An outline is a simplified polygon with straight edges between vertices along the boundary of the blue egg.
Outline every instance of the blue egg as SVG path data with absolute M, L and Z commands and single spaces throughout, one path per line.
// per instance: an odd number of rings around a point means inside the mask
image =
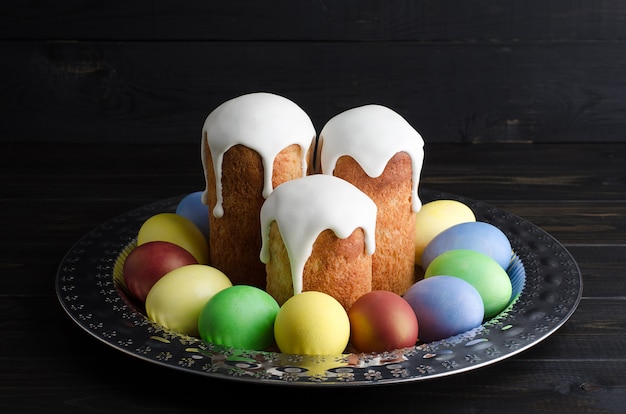
M 506 270 L 510 263 L 512 256 L 512 248 L 509 240 L 505 234 L 497 227 L 489 223 L 477 221 L 457 224 L 446 229 L 433 238 L 427 245 L 422 254 L 421 262 L 424 269 L 439 255 L 450 250 L 463 249 L 477 251 L 491 257 L 502 267 Z
M 201 199 L 203 191 L 197 191 L 187 195 L 181 200 L 177 206 L 175 213 L 184 217 L 185 217 L 194 223 L 202 232 L 208 241 L 209 235 L 209 209 L 207 205 L 203 204 Z
M 407 290 L 403 296 L 413 309 L 418 321 L 418 339 L 423 342 L 431 342 L 460 334 L 480 326 L 484 318 L 484 307 L 482 298 L 476 289 L 468 282 L 458 277 L 442 275 L 423 279 L 415 283 Z

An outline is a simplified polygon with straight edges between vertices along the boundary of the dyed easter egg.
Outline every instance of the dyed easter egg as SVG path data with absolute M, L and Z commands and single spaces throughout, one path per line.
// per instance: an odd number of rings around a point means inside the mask
M 275 319 L 274 330 L 276 344 L 281 352 L 291 354 L 318 355 L 341 354 L 348 344 L 350 332 L 350 323 L 347 313 L 342 305 L 333 297 L 325 293 L 317 291 L 305 291 L 289 298 L 281 307 Z
M 510 242 L 506 235 L 497 227 L 489 223 L 477 221 L 461 223 L 457 224 L 444 230 L 432 239 L 425 248 L 422 254 L 422 264 L 424 268 L 427 268 L 434 258 L 446 251 L 458 249 L 466 249 L 478 251 L 491 257 L 505 269 L 507 269 L 510 263 L 512 255 L 512 250 Z
M 233 285 L 228 277 L 217 269 L 207 265 L 197 264 L 190 264 L 175 269 L 162 276 L 152 287 L 148 293 L 145 303 L 146 312 L 149 319 L 169 329 L 191 336 L 198 336 L 198 318 L 203 307 L 216 293 Z
M 176 208 L 175 213 L 187 218 L 195 224 L 201 231 L 207 240 L 209 239 L 209 209 L 207 205 L 202 202 L 202 197 L 203 191 L 198 191 L 189 194 L 182 198 Z
M 444 230 L 458 223 L 477 221 L 473 212 L 467 205 L 459 201 L 453 200 L 440 199 L 423 204 L 420 210 L 416 215 L 415 252 L 415 258 L 416 264 L 422 266 L 422 255 L 423 251 L 429 242 L 437 235 Z
M 424 278 L 442 275 L 458 277 L 470 283 L 479 293 L 483 301 L 485 318 L 490 318 L 501 312 L 509 304 L 512 293 L 512 285 L 509 277 L 505 270 L 492 258 L 483 253 L 472 250 L 462 249 L 457 249 L 445 252 L 436 257 L 425 270 Z
M 137 239 L 137 244 L 140 245 L 150 241 L 166 241 L 180 246 L 189 251 L 196 259 L 201 264 L 208 264 L 209 258 L 208 242 L 198 227 L 190 219 L 174 213 L 158 213 L 148 218 L 141 226 L 138 232 Z
M 411 286 L 405 293 L 403 297 L 413 309 L 419 324 L 419 340 L 423 342 L 430 342 L 450 337 L 480 326 L 484 316 L 484 310 L 482 298 L 476 289 L 469 283 L 462 279 L 452 276 L 435 276 L 427 279 L 422 279 Z
M 236 285 L 224 289 L 215 294 L 204 306 L 198 318 L 198 329 L 200 337 L 208 342 L 216 344 L 240 349 L 255 350 L 264 350 L 274 342 L 274 321 L 280 307 L 274 298 L 263 290 L 256 287 L 245 285 Z
M 403 297 L 391 291 L 375 290 L 364 294 L 357 299 L 348 310 L 351 331 L 350 340 L 355 349 L 360 352 L 381 352 L 415 345 L 418 337 L 418 322 L 412 308 Z
M 132 294 L 143 303 L 149 291 L 156 282 L 163 276 L 172 270 L 179 267 L 190 264 L 197 264 L 197 261 L 189 251 L 175 244 L 162 241 L 151 241 L 143 244 L 134 248 L 125 259 L 123 267 L 123 276 L 125 285 Z

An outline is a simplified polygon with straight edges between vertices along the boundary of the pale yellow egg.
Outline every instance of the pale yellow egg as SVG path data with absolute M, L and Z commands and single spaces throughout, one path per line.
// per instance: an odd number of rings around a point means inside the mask
M 444 230 L 457 224 L 467 222 L 475 222 L 476 218 L 470 207 L 459 201 L 455 200 L 439 199 L 423 204 L 420 210 L 416 215 L 415 257 L 416 264 L 421 266 L 421 262 L 422 254 L 425 248 L 432 239 Z
M 198 319 L 204 305 L 218 292 L 232 286 L 230 279 L 223 273 L 217 269 L 207 265 L 197 264 L 190 264 L 172 270 L 159 279 L 148 292 L 145 303 L 146 312 L 149 319 L 171 330 L 192 336 L 198 336 Z

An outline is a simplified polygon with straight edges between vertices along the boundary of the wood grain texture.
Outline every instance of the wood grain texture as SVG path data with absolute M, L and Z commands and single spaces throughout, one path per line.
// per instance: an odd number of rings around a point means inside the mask
M 437 4 L 407 1 L 277 2 L 273 8 L 251 1 L 221 2 L 109 2 L 101 4 L 74 0 L 59 5 L 7 3 L 0 6 L 0 109 L 5 121 L 0 141 L 111 142 L 194 142 L 203 121 L 210 111 L 225 100 L 244 93 L 262 90 L 281 94 L 296 101 L 310 114 L 319 131 L 331 116 L 351 107 L 373 102 L 388 105 L 406 117 L 424 136 L 426 142 L 612 142 L 624 140 L 625 89 L 626 7 L 616 1 L 583 4 L 572 1 L 510 3 L 500 4 L 475 0 Z
M 485 1 L 479 0 L 438 2 L 403 0 L 300 1 L 278 0 L 269 4 L 250 0 L 213 1 L 191 0 L 185 2 L 140 0 L 131 2 L 114 0 L 102 3 L 82 0 L 67 0 L 57 4 L 45 2 L 27 3 L 18 2 L 4 3 L 0 6 L 0 38 L 11 39 L 159 40 L 266 40 L 309 41 L 454 40 L 522 41 L 529 40 L 606 40 L 623 39 L 626 32 L 626 11 L 619 0 L 596 2 L 580 2 L 571 0 L 510 2 Z
M 626 108 L 624 68 L 626 64 L 623 41 L 598 43 L 519 44 L 477 43 L 448 44 L 413 42 L 341 43 L 253 42 L 38 42 L 0 42 L 0 50 L 5 58 L 0 66 L 0 109 L 5 116 L 5 132 L 0 139 L 4 141 L 125 142 L 196 142 L 202 123 L 209 112 L 225 100 L 248 92 L 267 91 L 283 95 L 295 101 L 310 115 L 318 132 L 330 117 L 351 107 L 372 103 L 387 105 L 403 115 L 423 136 L 426 142 L 597 142 L 622 140 Z

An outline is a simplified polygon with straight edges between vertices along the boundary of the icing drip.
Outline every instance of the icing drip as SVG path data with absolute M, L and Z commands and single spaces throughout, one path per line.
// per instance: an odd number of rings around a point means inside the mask
M 264 170 L 264 180 L 263 197 L 267 198 L 273 190 L 272 181 L 274 158 L 286 147 L 293 144 L 300 145 L 302 154 L 303 177 L 307 173 L 307 151 L 316 134 L 314 127 L 310 118 L 301 108 L 289 99 L 270 93 L 259 92 L 243 95 L 224 102 L 210 113 L 204 123 L 202 131 L 202 161 L 206 176 L 205 143 L 208 143 L 212 157 L 216 180 L 216 191 L 217 201 L 213 211 L 214 217 L 221 217 L 224 213 L 222 203 L 222 162 L 224 154 L 233 146 L 240 144 L 256 151 L 261 156 Z M 207 195 L 208 182 L 201 200 L 208 205 Z
M 269 230 L 272 222 L 276 221 L 288 252 L 295 295 L 301 293 L 303 285 L 302 277 L 305 264 L 311 254 L 314 242 L 322 231 L 330 228 L 338 238 L 348 238 L 356 228 L 362 228 L 365 234 L 366 254 L 373 254 L 375 249 L 375 230 L 377 207 L 373 200 L 355 186 L 342 179 L 329 175 L 316 174 L 288 181 L 277 187 L 265 201 L 261 209 L 262 246 L 260 256 L 262 263 L 269 263 Z
M 321 131 L 319 138 L 319 145 L 321 149 L 320 160 L 322 173 L 332 175 L 337 161 L 342 155 L 350 156 L 355 159 L 369 176 L 374 178 L 381 175 L 390 159 L 398 152 L 406 152 L 412 159 L 412 207 L 414 212 L 418 212 L 421 208 L 421 202 L 418 195 L 418 184 L 422 167 L 424 154 L 423 149 L 424 142 L 420 134 L 400 115 L 389 108 L 379 105 L 366 105 L 342 112 L 329 120 Z

